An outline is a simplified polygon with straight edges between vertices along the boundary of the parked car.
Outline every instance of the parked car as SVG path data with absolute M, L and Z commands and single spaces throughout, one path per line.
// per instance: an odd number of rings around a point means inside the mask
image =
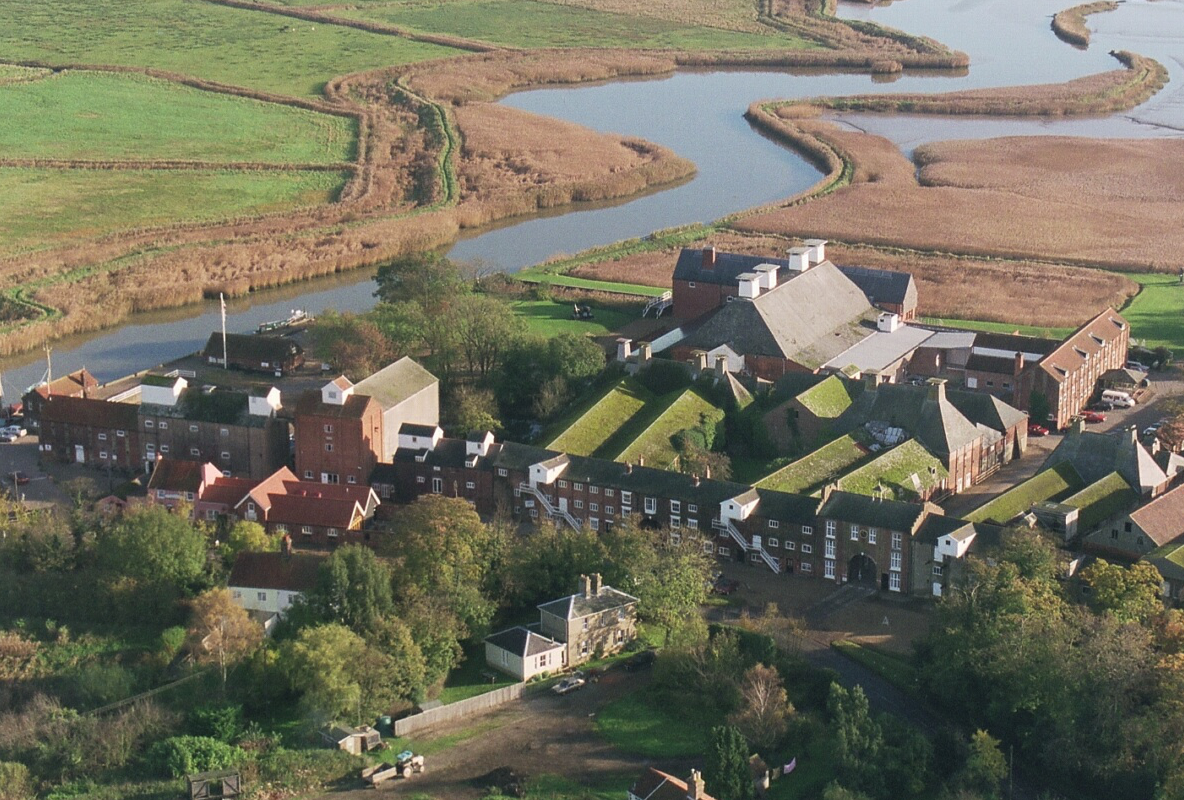
M 1087 410 L 1082 416 L 1086 424 L 1100 423 L 1105 421 L 1105 415 L 1102 413 Z
M 1114 404 L 1107 401 L 1098 401 L 1087 406 L 1087 410 L 1093 411 L 1106 412 L 1114 410 Z
M 0 431 L 0 442 L 7 443 L 16 442 L 20 437 L 15 433 L 8 431 Z
M 1125 365 L 1125 368 L 1129 370 L 1133 370 L 1145 373 L 1150 372 L 1150 367 L 1138 361 L 1128 360 Z
M 2 429 L 4 433 L 9 433 L 14 434 L 17 438 L 27 435 L 27 430 L 19 425 L 10 425 Z
M 1038 437 L 1049 435 L 1049 429 L 1037 423 L 1030 423 L 1028 427 L 1028 432 L 1029 436 Z
M 581 673 L 578 672 L 565 678 L 552 687 L 552 691 L 560 695 L 564 695 L 580 688 L 586 684 L 586 680 Z
M 656 658 L 656 653 L 652 650 L 645 650 L 635 654 L 625 661 L 623 666 L 626 671 L 636 671 L 651 667 Z
M 734 593 L 740 588 L 740 581 L 720 576 L 715 582 L 712 588 L 713 593 L 726 596 Z
M 9 480 L 19 485 L 24 485 L 30 483 L 30 477 L 22 471 L 16 471 L 9 474 Z

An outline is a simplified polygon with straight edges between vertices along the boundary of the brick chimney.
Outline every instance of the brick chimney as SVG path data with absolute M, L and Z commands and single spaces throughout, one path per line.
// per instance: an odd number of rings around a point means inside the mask
M 591 581 L 590 588 L 592 597 L 597 597 L 601 594 L 602 586 L 602 577 L 600 573 L 594 573 L 591 577 Z
M 705 782 L 701 775 L 700 771 L 692 769 L 687 784 L 688 789 L 687 800 L 701 800 L 706 796 L 705 789 Z
M 692 355 L 695 367 L 698 372 L 703 372 L 707 370 L 708 366 L 708 353 L 703 350 L 695 350 Z
M 637 460 L 637 465 L 640 467 L 644 467 L 645 464 L 643 456 L 639 456 Z
M 717 258 L 717 252 L 715 247 L 710 247 L 702 249 L 702 269 L 706 271 L 713 271 L 716 264 Z
M 590 576 L 581 574 L 579 578 L 580 584 L 580 592 L 585 599 L 588 599 L 594 596 L 592 592 L 592 580 Z
M 632 474 L 633 470 L 633 464 L 630 462 L 625 462 L 625 474 Z
M 929 400 L 940 402 L 946 400 L 946 380 L 939 378 L 931 378 L 926 381 L 928 391 L 927 396 Z
M 291 559 L 292 553 L 292 540 L 289 534 L 285 533 L 281 540 L 281 553 L 282 559 L 286 561 Z
M 1024 357 L 1022 352 L 1017 351 L 1015 355 L 1014 366 L 1014 375 L 1017 376 L 1021 373 L 1024 367 Z
M 652 358 L 652 346 L 650 342 L 638 342 L 638 364 L 647 364 Z
M 711 470 L 709 466 L 706 466 L 704 472 L 704 478 L 710 480 L 711 478 Z
M 697 488 L 700 486 L 701 482 L 700 476 L 697 474 L 692 475 L 692 485 Z

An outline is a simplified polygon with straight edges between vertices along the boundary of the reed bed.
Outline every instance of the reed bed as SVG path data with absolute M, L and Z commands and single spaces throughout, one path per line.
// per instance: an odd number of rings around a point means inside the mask
M 1113 0 L 1100 0 L 1096 2 L 1086 3 L 1063 10 L 1054 15 L 1051 24 L 1052 29 L 1059 38 L 1068 43 L 1083 48 L 1089 46 L 1091 34 L 1085 19 L 1090 15 L 1112 11 L 1118 9 L 1118 3 Z

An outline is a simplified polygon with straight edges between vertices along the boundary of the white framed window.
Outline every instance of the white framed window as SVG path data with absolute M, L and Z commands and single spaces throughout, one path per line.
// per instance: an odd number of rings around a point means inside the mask
M 644 505 L 645 513 L 650 514 L 657 514 L 657 498 L 651 497 L 644 497 Z
M 223 477 L 231 477 L 232 475 L 231 471 L 223 468 L 222 473 Z
M 146 450 L 151 456 L 155 451 L 155 443 L 150 442 L 145 445 Z
M 796 549 L 796 542 L 789 540 L 785 540 L 784 545 L 784 549 L 792 551 Z
M 692 518 L 687 520 L 687 528 L 697 530 L 698 528 L 698 523 L 697 519 Z
M 687 510 L 689 514 L 694 514 L 698 512 L 697 504 L 690 503 L 692 504 L 688 504 Z
M 897 592 L 901 591 L 901 575 L 897 571 L 889 574 L 889 590 Z
M 419 484 L 425 484 L 426 482 L 426 477 L 421 475 L 420 476 L 416 476 L 416 483 Z
M 323 427 L 324 433 L 329 434 L 333 434 L 333 428 L 332 424 L 325 424 Z
M 812 535 L 813 531 L 812 526 L 806 525 L 802 525 L 801 530 L 802 534 L 807 535 Z
M 301 527 L 301 532 L 303 535 L 310 536 L 313 534 L 313 530 L 312 526 L 305 525 Z
M 334 527 L 330 527 L 327 532 L 328 538 L 338 538 L 339 534 L 339 530 Z
M 692 281 L 688 281 L 688 287 L 694 289 L 692 288 L 696 288 L 696 282 Z
M 600 489 L 598 486 L 590 485 L 588 490 L 592 494 L 600 494 Z
M 145 428 L 155 428 L 155 420 L 151 419 L 145 419 Z
M 767 528 L 775 529 L 779 528 L 779 520 L 770 519 L 767 523 Z
M 804 554 L 812 554 L 812 545 L 805 543 L 801 544 L 801 552 Z
M 749 562 L 755 564 L 760 563 L 761 559 L 761 555 L 757 552 L 753 552 L 749 554 Z
M 834 540 L 825 540 L 825 558 L 835 558 L 836 544 Z
M 800 570 L 804 573 L 811 573 L 813 570 L 813 564 L 810 562 L 802 562 L 800 565 Z
M 578 510 L 583 509 L 583 501 L 577 498 L 574 502 L 574 507 Z
M 832 520 L 828 520 L 826 523 L 826 536 L 829 538 L 834 538 L 836 535 L 836 522 Z
M 498 468 L 497 473 L 499 477 L 504 477 L 508 476 L 508 470 L 505 468 Z
M 671 514 L 681 514 L 681 502 L 676 500 L 670 500 L 670 510 Z
M 893 532 L 891 536 L 891 550 L 902 550 L 902 534 L 899 532 Z
M 600 519 L 593 517 L 589 518 L 589 523 L 591 530 L 596 531 L 600 530 Z
M 533 507 L 529 508 L 529 515 L 534 518 L 538 518 L 538 509 Z
M 711 541 L 707 541 L 702 543 L 703 552 L 707 554 L 713 554 L 715 549 L 714 545 Z
M 675 529 L 681 528 L 681 521 L 679 517 L 673 517 L 673 515 L 670 519 L 670 528 Z
M 768 540 L 768 547 L 779 547 L 779 539 L 770 537 Z
M 623 518 L 627 518 L 630 516 L 631 512 L 630 508 L 621 508 L 621 515 Z
M 200 452 L 199 448 L 190 448 L 190 455 L 195 456 L 200 456 Z
M 115 435 L 119 438 L 121 438 L 125 437 L 126 433 L 124 430 L 117 430 Z
M 194 433 L 198 432 L 199 426 L 196 424 L 190 424 L 189 427 L 189 432 Z
M 473 481 L 466 481 L 466 489 L 471 490 L 475 489 L 475 482 Z
M 877 528 L 872 527 L 868 529 L 868 544 L 877 544 Z
M 275 527 L 275 533 L 282 534 L 287 533 L 288 529 L 286 524 L 277 524 Z
M 835 562 L 828 559 L 824 561 L 824 577 L 832 579 L 835 577 Z
M 730 556 L 730 549 L 726 546 L 721 545 L 716 548 L 717 555 L 724 557 Z
M 347 483 L 356 485 L 357 479 L 355 475 L 348 475 L 347 478 Z
M 632 496 L 632 492 L 623 490 L 621 493 L 621 501 L 622 505 L 631 505 Z
M 106 441 L 108 437 L 106 433 L 99 433 L 97 437 L 99 441 Z
M 604 506 L 604 514 L 611 516 L 615 514 L 615 506 Z
M 599 512 L 600 508 L 598 503 L 589 503 L 589 512 Z
M 574 491 L 583 491 L 585 486 L 581 483 L 576 482 L 578 483 L 574 483 L 573 488 Z
M 103 460 L 107 459 L 108 455 L 106 451 L 100 451 L 99 456 L 99 458 Z
M 222 460 L 229 460 L 231 456 L 229 452 L 228 451 L 225 451 L 221 452 L 220 456 Z
M 160 452 L 163 453 L 168 453 L 170 450 L 170 446 L 167 444 L 162 444 L 160 447 Z
M 226 428 L 221 428 L 220 431 L 220 436 L 224 437 L 229 436 L 229 430 Z
M 944 568 L 942 564 L 934 564 L 932 570 L 932 574 L 935 576 L 943 576 Z
M 163 430 L 168 429 L 168 422 L 164 420 L 161 420 L 159 424 L 159 429 Z
M 333 452 L 334 446 L 332 442 L 328 442 L 324 444 L 325 452 Z
M 892 552 L 890 555 L 890 570 L 897 571 L 901 571 L 902 559 L 902 555 L 898 552 Z
M 859 526 L 854 524 L 850 526 L 850 536 L 852 541 L 859 541 Z
M 569 483 L 565 480 L 559 480 L 558 483 L 558 487 L 561 488 L 568 488 Z
M 267 598 L 267 593 L 262 591 L 257 592 L 257 600 L 260 602 L 266 602 Z
M 217 513 L 215 509 L 207 509 L 205 512 L 205 518 L 210 521 L 216 520 L 217 517 Z
M 611 488 L 605 488 L 604 493 L 605 497 L 611 498 L 615 496 L 615 490 Z

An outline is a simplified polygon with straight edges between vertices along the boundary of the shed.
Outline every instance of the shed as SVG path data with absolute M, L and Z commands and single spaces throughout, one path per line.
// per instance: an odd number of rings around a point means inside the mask
M 382 744 L 380 732 L 369 726 L 361 726 L 356 728 L 338 725 L 332 725 L 325 728 L 321 733 L 322 739 L 329 745 L 345 751 L 353 755 L 359 755 L 364 752 L 380 749 Z

